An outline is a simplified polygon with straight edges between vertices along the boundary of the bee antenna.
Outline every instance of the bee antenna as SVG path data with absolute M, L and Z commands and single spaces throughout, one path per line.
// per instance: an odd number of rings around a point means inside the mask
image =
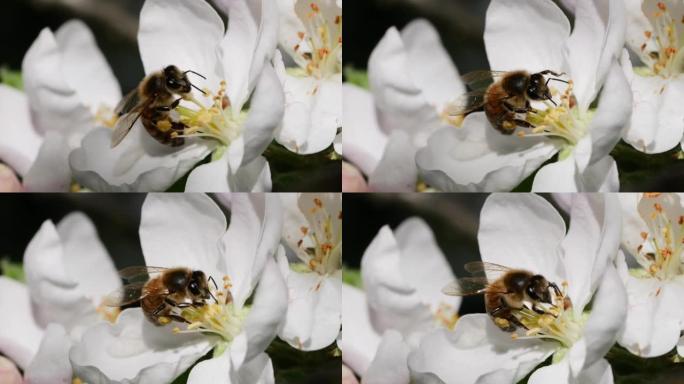
M 192 70 L 187 70 L 182 74 L 192 73 L 206 80 L 206 77 Z
M 192 87 L 199 91 L 204 95 L 206 96 L 207 94 L 206 92 L 194 85 L 195 84 L 190 83 L 191 87 Z
M 552 80 L 553 80 L 565 83 L 567 84 L 569 82 L 558 78 L 548 78 L 546 82 L 546 85 L 548 85 L 548 83 Z
M 555 106 L 557 106 L 557 105 L 553 100 L 551 97 L 546 98 Z

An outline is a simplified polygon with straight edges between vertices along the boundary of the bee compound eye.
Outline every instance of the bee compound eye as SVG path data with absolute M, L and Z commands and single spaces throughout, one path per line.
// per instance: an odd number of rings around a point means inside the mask
M 189 289 L 191 293 L 195 295 L 199 295 L 200 293 L 198 285 L 196 282 L 191 282 L 189 285 Z

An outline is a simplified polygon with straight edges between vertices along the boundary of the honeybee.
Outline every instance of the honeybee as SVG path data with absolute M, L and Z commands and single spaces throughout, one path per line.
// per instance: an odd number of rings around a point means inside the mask
M 562 297 L 561 291 L 556 284 L 547 280 L 544 276 L 520 269 L 512 269 L 498 264 L 483 262 L 473 262 L 465 264 L 464 268 L 472 274 L 478 276 L 460 278 L 444 287 L 441 292 L 448 295 L 461 296 L 484 294 L 485 308 L 487 312 L 499 328 L 507 332 L 512 332 L 519 328 L 527 329 L 515 315 L 515 311 L 529 305 L 529 309 L 541 314 L 548 313 L 541 305 L 546 304 L 556 306 L 555 298 Z M 563 306 L 570 307 L 569 299 L 564 298 Z M 487 277 L 486 273 L 497 277 L 493 279 Z M 551 295 L 551 290 L 555 292 L 555 297 Z
M 147 266 L 135 266 L 125 268 L 119 271 L 119 275 L 129 283 L 105 297 L 104 304 L 108 306 L 119 307 L 139 302 L 143 312 L 149 321 L 159 326 L 167 324 L 172 320 L 188 322 L 178 314 L 182 308 L 204 306 L 210 298 L 216 300 L 211 292 L 208 282 L 212 281 L 216 285 L 211 276 L 208 280 L 203 271 L 180 267 L 175 268 L 151 267 Z
M 111 147 L 113 148 L 119 144 L 131 130 L 136 121 L 140 118 L 147 132 L 160 143 L 176 147 L 184 144 L 184 137 L 174 137 L 173 132 L 182 133 L 186 127 L 183 123 L 171 120 L 169 113 L 178 106 L 181 100 L 190 96 L 192 87 L 205 94 L 187 79 L 187 73 L 193 73 L 205 79 L 201 74 L 190 70 L 182 71 L 172 64 L 162 70 L 149 75 L 143 79 L 137 87 L 126 95 L 115 108 L 114 112 L 119 118 L 114 128 L 111 139 Z
M 531 74 L 523 70 L 505 72 L 482 70 L 468 73 L 462 77 L 463 82 L 473 89 L 460 97 L 458 101 L 447 107 L 447 113 L 451 116 L 465 115 L 482 109 L 492 126 L 503 134 L 512 134 L 518 126 L 532 128 L 535 126 L 518 115 L 536 111 L 530 106 L 530 101 L 539 101 L 548 100 L 555 105 L 548 84 L 551 80 L 567 83 L 567 81 L 557 78 L 565 74 L 546 70 Z M 544 78 L 549 74 L 557 77 Z

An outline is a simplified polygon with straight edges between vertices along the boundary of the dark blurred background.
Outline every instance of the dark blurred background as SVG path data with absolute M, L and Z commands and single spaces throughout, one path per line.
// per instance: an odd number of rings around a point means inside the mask
M 390 27 L 395 26 L 400 30 L 411 21 L 418 18 L 425 18 L 435 26 L 443 43 L 460 74 L 464 74 L 474 70 L 489 69 L 483 38 L 486 10 L 490 3 L 486 0 L 348 0 L 344 3 L 344 39 L 346 47 L 344 51 L 344 66 L 359 69 L 366 69 L 369 56 L 376 45 Z M 620 142 L 611 154 L 616 159 L 620 175 L 621 191 L 684 191 L 684 159 L 679 146 L 672 150 L 658 155 L 643 155 L 624 142 Z M 521 190 L 530 191 L 532 178 L 521 184 Z M 572 24 L 573 15 L 566 12 Z M 522 22 L 533 22 L 531 19 Z
M 451 194 L 447 193 L 411 194 L 358 194 L 348 193 L 343 196 L 344 216 L 344 266 L 356 269 L 360 269 L 360 262 L 365 250 L 383 225 L 388 225 L 395 230 L 406 218 L 419 217 L 426 221 L 434 233 L 438 245 L 447 259 L 456 277 L 470 276 L 463 268 L 464 263 L 481 260 L 477 240 L 480 212 L 488 195 L 476 193 Z M 460 314 L 484 312 L 483 300 L 482 296 L 464 297 L 460 310 Z M 548 200 L 555 205 L 548 195 L 542 195 Z

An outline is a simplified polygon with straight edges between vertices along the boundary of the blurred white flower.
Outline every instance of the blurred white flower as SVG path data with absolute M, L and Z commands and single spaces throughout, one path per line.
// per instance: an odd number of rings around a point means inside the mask
M 72 185 L 72 176 L 68 161 L 69 152 L 78 146 L 84 135 L 111 118 L 112 110 L 121 97 L 120 87 L 88 27 L 82 21 L 72 20 L 65 23 L 54 33 L 48 28 L 43 29 L 25 54 L 22 65 L 24 92 L 0 84 L 0 113 L 5 119 L 0 130 L 4 136 L 0 148 L 0 159 L 14 169 L 23 179 L 24 186 L 28 191 L 67 192 Z
M 339 345 L 343 352 L 343 361 L 362 377 L 364 383 L 408 384 L 410 380 L 407 364 L 407 358 L 411 349 L 417 347 L 422 336 L 433 329 L 451 329 L 456 322 L 461 298 L 442 294 L 441 288 L 455 279 L 445 257 L 440 250 L 428 225 L 420 219 L 412 218 L 403 222 L 394 232 L 387 226 L 383 227 L 365 251 L 361 263 L 361 271 L 365 293 L 354 287 L 343 285 L 343 334 Z
M 487 314 L 468 314 L 459 319 L 453 332 L 442 330 L 434 331 L 423 338 L 419 348 L 409 355 L 409 368 L 413 377 L 421 377 L 424 373 L 435 374 L 445 383 L 517 383 L 551 355 L 553 364 L 536 369 L 529 379 L 528 383 L 612 383 L 612 372 L 609 364 L 603 357 L 615 341 L 623 323 L 627 307 L 625 290 L 612 262 L 618 251 L 620 236 L 620 209 L 616 196 L 583 194 L 575 195 L 571 204 L 570 226 L 567 232 L 564 221 L 550 203 L 537 195 L 505 194 L 489 196 L 482 210 L 478 240 L 483 261 L 531 271 L 545 276 L 548 280 L 564 287 L 564 295 L 572 301 L 572 307 L 559 306 L 557 316 L 541 315 L 532 311 L 522 321 L 528 324 L 529 331 L 513 334 L 501 331 Z M 591 311 L 584 310 L 591 300 Z
M 627 45 L 636 55 L 641 62 L 633 68 L 631 64 L 625 66 L 624 70 L 630 82 L 634 100 L 631 122 L 623 137 L 629 143 L 637 149 L 646 153 L 659 153 L 671 149 L 683 141 L 684 127 L 684 110 L 681 106 L 681 101 L 684 96 L 684 22 L 684 5 L 681 0 L 625 0 L 628 20 L 626 39 Z
M 370 192 L 366 181 L 361 173 L 358 168 L 351 164 L 343 160 L 342 165 L 342 192 Z
M 204 306 L 185 308 L 181 314 L 193 324 L 172 323 L 165 326 L 156 326 L 146 319 L 140 308 L 124 310 L 115 324 L 100 324 L 88 329 L 80 342 L 71 349 L 70 358 L 77 376 L 87 383 L 168 383 L 185 371 L 199 359 L 213 349 L 213 357 L 195 364 L 190 373 L 187 383 L 231 382 L 238 383 L 273 383 L 273 369 L 269 357 L 263 352 L 275 336 L 286 311 L 287 301 L 286 288 L 274 259 L 279 244 L 282 222 L 281 207 L 277 197 L 264 194 L 232 194 L 230 225 L 226 231 L 226 219 L 222 211 L 208 196 L 201 194 L 150 194 L 145 200 L 142 211 L 140 237 L 146 265 L 165 267 L 184 267 L 202 271 L 222 283 L 215 297 L 232 297 L 232 301 L 212 302 Z M 244 304 L 259 284 L 250 305 Z
M 598 1 L 582 1 L 575 7 L 575 21 L 572 33 L 568 19 L 551 0 L 495 0 L 490 3 L 487 13 L 484 37 L 490 68 L 497 71 L 526 70 L 531 73 L 547 70 L 566 73 L 573 83 L 570 87 L 557 89 L 556 104 L 536 102 L 532 104 L 540 113 L 526 115 L 535 128 L 519 128 L 517 134 L 503 135 L 492 128 L 483 111 L 472 113 L 465 118 L 461 129 L 443 128 L 431 136 L 427 146 L 417 153 L 416 162 L 426 182 L 440 191 L 510 191 L 557 153 L 559 161 L 543 166 L 536 175 L 532 191 L 618 191 L 619 185 L 616 162 L 608 155 L 620 138 L 623 129 L 629 120 L 631 95 L 627 81 L 617 60 L 623 50 L 625 23 L 623 0 L 611 0 L 604 6 Z M 595 112 L 590 106 L 603 86 L 601 99 Z M 606 27 L 599 9 L 608 8 Z M 521 28 L 520 20 L 541 20 Z
M 0 356 L 0 383 L 7 384 L 23 384 L 23 379 L 21 374 L 16 366 L 13 362 L 9 360 L 4 357 Z M 353 384 L 358 384 L 357 382 Z M 348 383 L 352 384 L 353 382 Z
M 278 335 L 295 348 L 307 351 L 320 349 L 326 347 L 335 341 L 340 331 L 341 320 L 342 248 L 342 195 L 338 193 L 332 194 L 304 194 L 280 194 L 285 210 L 283 230 L 283 239 L 296 256 L 297 261 L 289 264 L 286 256 L 282 255 L 278 260 L 282 275 L 287 281 L 289 301 L 287 315 Z
M 51 221 L 45 221 L 27 247 L 24 256 L 26 285 L 0 275 L 0 311 L 4 314 L 0 318 L 0 352 L 10 358 L 24 371 L 27 382 L 51 384 L 58 382 L 72 382 L 72 369 L 67 356 L 72 343 L 77 342 L 87 327 L 108 320 L 113 321 L 119 310 L 107 309 L 101 305 L 102 298 L 122 285 L 117 272 L 91 221 L 82 213 L 72 213 L 61 220 L 56 227 Z
M 629 305 L 624 329 L 618 341 L 623 346 L 636 355 L 644 357 L 660 356 L 673 350 L 680 340 L 680 334 L 684 328 L 684 308 L 681 304 L 684 293 L 684 207 L 681 195 L 675 194 L 619 194 L 623 210 L 623 248 L 630 256 L 630 264 L 636 263 L 636 268 L 630 268 L 623 256 L 617 260 L 618 269 L 627 289 Z
M 153 191 L 165 190 L 192 169 L 186 183 L 186 191 L 265 191 L 271 188 L 269 165 L 261 155 L 273 138 L 275 130 L 282 117 L 284 104 L 282 88 L 270 61 L 276 46 L 277 10 L 271 0 L 222 0 L 216 4 L 228 14 L 230 20 L 227 31 L 217 12 L 206 1 L 160 0 L 146 0 L 141 12 L 138 40 L 145 73 L 150 74 L 171 64 L 198 72 L 207 78 L 192 81 L 209 93 L 206 97 L 195 92 L 196 101 L 183 100 L 176 110 L 181 121 L 188 126 L 185 133 L 186 144 L 177 148 L 162 145 L 148 135 L 139 120 L 128 135 L 115 149 L 110 149 L 111 130 L 102 128 L 85 136 L 80 148 L 70 155 L 70 163 L 78 180 L 96 190 Z M 196 164 L 210 155 L 212 160 L 193 169 Z M 244 108 L 249 99 L 249 109 Z
M 281 49 L 287 54 L 290 62 L 294 62 L 296 68 L 286 67 L 279 54 L 275 62 L 278 76 L 283 86 L 285 95 L 285 113 L 276 137 L 277 141 L 290 150 L 302 154 L 309 154 L 322 151 L 332 144 L 342 123 L 342 0 L 277 0 L 280 11 L 280 26 L 278 37 Z
M 24 191 L 24 189 L 13 170 L 0 162 L 0 192 L 20 192 Z
M 375 191 L 400 192 L 415 191 L 418 175 L 415 160 L 415 152 L 426 145 L 429 136 L 437 129 L 447 126 L 449 122 L 442 117 L 443 107 L 457 95 L 466 91 L 457 70 L 446 52 L 434 27 L 424 19 L 410 22 L 400 33 L 395 27 L 390 28 L 372 52 L 368 65 L 369 92 L 351 84 L 343 84 L 343 109 L 345 130 L 342 138 L 345 149 L 345 158 L 368 176 L 370 188 Z

